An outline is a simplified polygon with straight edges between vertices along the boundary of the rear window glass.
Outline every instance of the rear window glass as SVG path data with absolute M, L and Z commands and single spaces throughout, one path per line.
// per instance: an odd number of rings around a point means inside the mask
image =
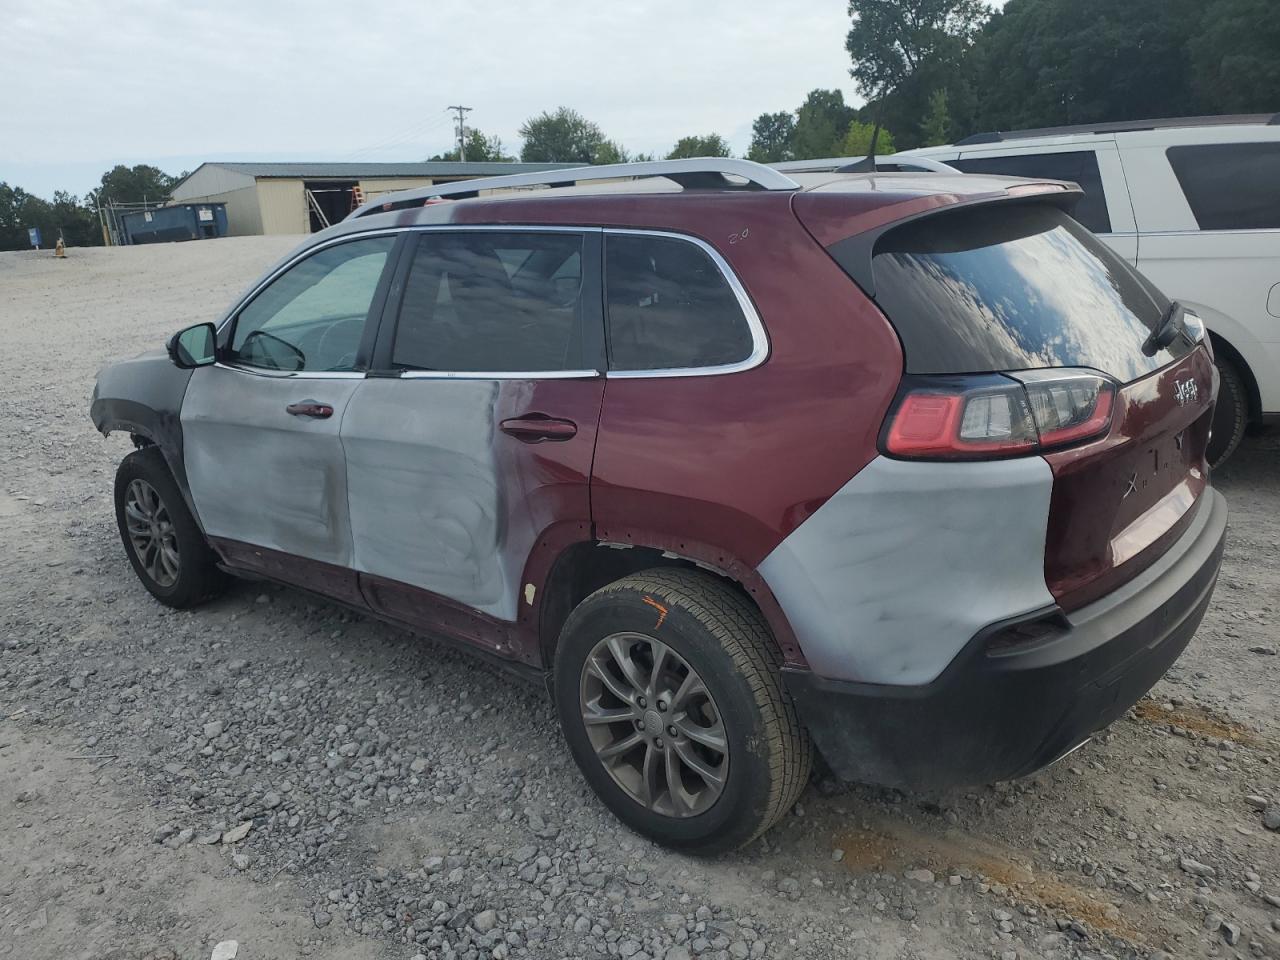
M 1280 142 L 1174 146 L 1167 149 L 1167 156 L 1201 230 L 1268 229 L 1280 228 Z
M 947 163 L 965 172 L 1071 181 L 1079 184 L 1084 194 L 1071 214 L 1080 222 L 1094 233 L 1108 233 L 1112 230 L 1095 151 L 1080 151 L 1000 156 L 963 157 Z
M 1126 382 L 1158 369 L 1189 349 L 1180 337 L 1170 349 L 1148 358 L 1140 348 L 1161 319 L 1169 303 L 1108 248 L 1060 210 L 1046 204 L 992 204 L 978 208 L 926 217 L 889 232 L 876 243 L 873 263 L 876 299 L 902 338 L 908 373 L 963 373 L 1068 366 L 1095 368 Z
M 754 352 L 752 334 L 738 299 L 722 272 L 704 250 L 690 241 L 660 236 L 611 234 L 606 237 L 606 289 L 610 369 L 621 371 L 698 368 L 726 365 L 746 360 Z

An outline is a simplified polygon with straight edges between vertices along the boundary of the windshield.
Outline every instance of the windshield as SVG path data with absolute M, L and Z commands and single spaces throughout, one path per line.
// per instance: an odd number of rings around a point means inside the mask
M 1170 305 L 1166 299 L 1111 250 L 1061 210 L 1045 204 L 996 204 L 924 218 L 888 232 L 876 245 L 873 265 L 878 303 L 894 325 L 904 345 L 907 372 L 925 374 L 980 372 L 1066 366 L 1095 368 L 1127 383 L 1161 367 L 1190 350 L 1182 337 L 1153 356 L 1146 356 L 1141 348 Z

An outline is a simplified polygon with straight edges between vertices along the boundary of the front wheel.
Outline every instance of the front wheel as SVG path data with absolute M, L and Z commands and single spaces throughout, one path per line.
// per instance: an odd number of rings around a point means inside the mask
M 588 782 L 606 805 L 631 828 L 662 844 L 698 854 L 714 854 L 739 847 L 763 833 L 790 809 L 808 782 L 812 752 L 809 738 L 781 684 L 780 659 L 764 619 L 750 602 L 718 577 L 703 572 L 657 569 L 626 577 L 595 592 L 576 608 L 564 628 L 556 655 L 554 685 L 557 708 L 570 750 Z
M 149 592 L 163 604 L 176 608 L 191 607 L 222 594 L 229 579 L 216 565 L 216 558 L 188 509 L 160 451 L 154 445 L 135 450 L 123 459 L 117 471 L 114 490 L 116 516 L 121 539 L 135 573 Z

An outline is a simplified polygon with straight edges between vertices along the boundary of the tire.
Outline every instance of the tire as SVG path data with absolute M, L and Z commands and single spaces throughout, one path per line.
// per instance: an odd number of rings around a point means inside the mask
M 1243 438 L 1248 421 L 1248 393 L 1243 377 L 1236 366 L 1228 359 L 1219 356 L 1215 361 L 1220 375 L 1220 386 L 1212 421 L 1212 432 L 1206 455 L 1211 467 L 1219 467 L 1231 456 Z
M 558 713 L 571 753 L 589 784 L 608 808 L 628 826 L 658 843 L 693 854 L 712 855 L 738 848 L 764 833 L 792 807 L 808 783 L 812 759 L 811 741 L 781 683 L 781 658 L 759 610 L 717 576 L 699 571 L 654 569 L 626 577 L 594 592 L 573 611 L 563 630 L 555 656 L 553 686 Z M 643 742 L 606 761 L 597 753 L 636 737 Z M 643 801 L 646 758 L 653 755 L 654 787 Z M 615 650 L 621 650 L 641 682 L 629 685 Z M 654 661 L 660 661 L 661 680 L 653 683 Z M 701 767 L 714 775 L 710 780 L 695 771 Z M 617 693 L 637 694 L 625 702 Z
M 216 566 L 217 560 L 188 509 L 158 447 L 148 446 L 132 452 L 121 462 L 115 477 L 114 494 L 117 523 L 123 545 L 136 575 L 150 593 L 163 604 L 180 609 L 193 607 L 224 593 L 229 577 Z M 140 553 L 139 541 L 130 531 L 131 519 L 142 540 L 154 544 L 158 538 L 165 546 L 165 550 L 145 549 Z M 142 519 L 148 512 L 156 521 L 155 527 Z

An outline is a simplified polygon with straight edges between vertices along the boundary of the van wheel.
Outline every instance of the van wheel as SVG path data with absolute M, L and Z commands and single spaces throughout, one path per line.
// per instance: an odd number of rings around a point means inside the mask
M 1242 440 L 1246 429 L 1248 412 L 1247 393 L 1243 378 L 1237 368 L 1230 360 L 1220 357 L 1215 360 L 1220 376 L 1219 392 L 1212 419 L 1212 432 L 1206 455 L 1211 467 L 1218 467 L 1228 459 Z
M 561 635 L 554 666 L 554 692 L 560 720 L 571 751 L 585 778 L 610 810 L 633 829 L 658 843 L 707 856 L 734 849 L 761 835 L 791 808 L 808 782 L 812 753 L 809 737 L 781 683 L 781 660 L 760 611 L 719 577 L 698 571 L 655 569 L 628 576 L 593 593 L 572 612 Z
M 176 608 L 193 607 L 225 592 L 229 579 L 216 565 L 216 559 L 191 515 L 159 449 L 149 445 L 131 453 L 121 462 L 116 474 L 114 492 L 117 523 L 125 550 L 136 574 L 148 591 L 163 604 Z

